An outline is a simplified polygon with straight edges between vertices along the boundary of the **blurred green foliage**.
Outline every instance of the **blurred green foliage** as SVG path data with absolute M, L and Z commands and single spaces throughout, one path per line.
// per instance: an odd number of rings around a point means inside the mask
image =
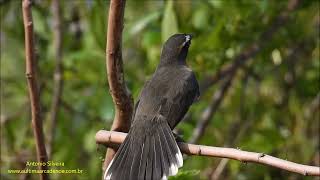
M 247 65 L 247 70 L 239 71 L 228 93 L 218 111 L 212 119 L 199 143 L 214 146 L 227 146 L 236 147 L 246 150 L 266 153 L 299 163 L 319 166 L 319 104 L 314 108 L 320 85 L 319 38 L 319 1 L 303 1 L 298 9 L 289 15 L 290 21 L 278 30 L 272 38 L 262 43 L 264 48 Z M 174 1 L 148 0 L 128 0 L 125 11 L 125 22 L 123 36 L 123 56 L 126 82 L 135 99 L 144 83 L 152 74 L 158 64 L 162 44 L 171 34 L 181 32 L 193 33 L 194 37 L 188 56 L 188 63 L 196 73 L 199 81 L 208 75 L 212 75 L 225 64 L 232 63 L 233 59 L 255 41 L 271 25 L 274 20 L 287 6 L 287 1 L 250 0 L 228 1 L 219 0 L 203 1 L 180 0 Z M 101 129 L 109 129 L 113 119 L 114 111 L 113 103 L 108 90 L 105 63 L 106 25 L 109 1 L 77 0 L 79 1 L 62 1 L 63 23 L 63 71 L 64 84 L 53 153 L 53 161 L 64 161 L 66 170 L 77 168 L 85 170 L 83 174 L 53 174 L 51 179 L 99 179 L 101 175 L 101 164 L 104 158 L 105 148 L 95 144 L 94 134 Z M 26 161 L 36 161 L 35 146 L 31 127 L 30 112 L 25 76 L 24 47 L 24 36 L 20 1 L 0 1 L 1 27 L 1 179 L 17 179 L 19 175 L 8 174 L 7 169 L 23 169 Z M 39 1 L 35 0 L 32 10 L 35 28 L 36 52 L 38 58 L 39 80 L 41 88 L 41 101 L 46 135 L 48 131 L 48 116 L 52 98 L 54 63 L 54 58 L 51 5 L 51 1 Z M 255 164 L 246 164 L 235 161 L 229 161 L 220 179 L 312 179 L 277 169 Z M 214 171 L 220 159 L 205 157 L 188 157 L 177 176 L 170 179 L 208 179 L 208 175 Z M 217 84 L 201 95 L 201 100 L 190 108 L 188 121 L 183 122 L 177 127 L 185 139 L 189 139 L 203 111 L 208 105 L 212 95 L 219 86 Z M 38 179 L 37 174 L 32 174 L 30 179 Z

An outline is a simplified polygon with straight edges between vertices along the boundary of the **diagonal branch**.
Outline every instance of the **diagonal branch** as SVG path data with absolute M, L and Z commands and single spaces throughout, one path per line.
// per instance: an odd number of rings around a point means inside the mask
M 287 9 L 280 13 L 271 24 L 267 30 L 261 34 L 257 41 L 253 43 L 245 50 L 242 53 L 235 57 L 235 58 L 233 62 L 234 63 L 228 64 L 219 69 L 213 76 L 209 76 L 205 78 L 204 79 L 200 84 L 200 89 L 201 93 L 204 92 L 213 85 L 217 83 L 219 81 L 223 79 L 229 74 L 234 71 L 242 67 L 245 63 L 251 59 L 265 47 L 275 33 L 283 26 L 287 23 L 289 19 L 289 15 L 292 11 L 296 10 L 299 4 L 299 0 L 290 0 L 287 5 Z
M 37 158 L 38 162 L 47 162 L 48 158 L 47 157 L 46 149 L 44 139 L 43 129 L 41 115 L 40 99 L 39 94 L 39 90 L 37 81 L 36 68 L 37 63 L 35 58 L 34 45 L 34 40 L 33 23 L 31 9 L 31 4 L 30 0 L 24 0 L 22 3 L 23 19 L 25 34 L 25 44 L 26 66 L 26 75 L 31 106 L 32 122 L 33 131 L 35 138 L 37 154 Z M 40 179 L 44 180 L 49 179 L 48 173 L 40 173 Z M 47 170 L 47 166 L 37 166 L 41 170 Z
M 212 102 L 209 106 L 203 113 L 201 120 L 198 122 L 197 126 L 194 131 L 190 141 L 192 143 L 196 143 L 205 132 L 206 127 L 209 123 L 212 118 L 220 105 L 227 91 L 232 83 L 233 78 L 236 74 L 237 70 L 244 66 L 249 60 L 256 56 L 257 53 L 261 51 L 266 44 L 272 37 L 277 30 L 281 27 L 288 22 L 290 13 L 297 8 L 299 4 L 299 0 L 290 0 L 287 5 L 287 9 L 282 12 L 275 20 L 266 31 L 261 34 L 258 41 L 253 43 L 245 50 L 240 55 L 236 56 L 232 64 L 229 64 L 223 67 L 213 76 L 205 79 L 200 87 L 200 91 L 203 92 L 207 90 L 211 86 L 220 80 L 226 79 L 219 91 L 215 93 L 213 97 Z
M 182 142 L 178 142 L 178 145 L 181 151 L 189 155 L 194 155 L 215 157 L 226 158 L 236 160 L 243 162 L 251 162 L 270 166 L 288 171 L 297 173 L 308 176 L 320 176 L 320 167 L 304 165 L 284 160 L 261 153 L 252 152 L 244 151 L 237 149 L 232 148 L 214 147 L 184 143 Z M 124 140 L 127 134 L 125 133 L 109 131 L 99 130 L 96 135 L 96 143 L 107 145 L 111 144 L 111 145 L 115 144 L 120 145 Z
M 301 54 L 307 54 L 307 49 L 311 49 L 313 49 L 309 47 L 307 48 L 306 45 L 308 44 L 309 40 L 308 39 L 298 43 L 294 48 L 291 48 L 289 55 L 282 61 L 290 66 L 287 67 L 292 68 L 294 67 L 294 66 L 300 58 Z M 244 132 L 245 132 L 248 127 L 247 123 L 252 121 L 250 120 L 248 121 L 243 122 L 245 123 L 239 123 L 243 125 L 239 129 L 239 126 L 238 128 L 239 122 L 235 122 L 235 124 L 237 128 L 231 129 L 228 131 L 233 135 L 228 137 L 233 137 L 232 141 L 231 139 L 227 140 L 227 146 L 234 145 L 243 133 Z M 221 179 L 221 175 L 226 166 L 229 159 L 222 159 L 218 164 L 214 171 L 211 174 L 211 179 Z M 260 75 L 252 74 L 251 70 L 252 71 L 250 67 L 243 66 L 244 70 L 245 68 L 246 74 L 246 78 L 248 75 L 253 76 L 257 79 L 261 79 Z M 291 83 L 293 83 L 294 79 L 291 79 L 290 84 L 284 87 L 286 93 L 283 102 L 287 102 L 289 97 L 287 95 L 292 85 Z M 272 71 L 273 71 L 280 66 L 276 66 Z M 293 74 L 292 70 L 288 72 Z M 243 102 L 239 104 L 243 106 Z M 281 106 L 283 106 L 283 103 L 281 103 Z
M 220 89 L 216 91 L 212 97 L 212 99 L 211 103 L 203 112 L 200 119 L 197 124 L 196 128 L 194 130 L 190 140 L 188 141 L 191 143 L 196 143 L 200 138 L 204 134 L 205 130 L 209 123 L 211 118 L 212 118 L 220 105 L 228 90 L 232 82 L 233 76 L 234 78 L 233 72 L 222 84 Z
M 48 152 L 49 160 L 52 156 L 53 144 L 57 123 L 57 115 L 58 113 L 61 100 L 63 85 L 63 75 L 62 54 L 62 35 L 61 14 L 61 8 L 59 0 L 53 0 L 52 2 L 53 24 L 54 42 L 55 58 L 55 69 L 54 76 L 53 95 L 51 108 L 50 115 L 50 123 L 51 121 L 48 137 Z
M 123 68 L 122 53 L 122 46 L 121 48 L 122 39 L 123 21 L 125 5 L 125 0 L 111 0 L 110 3 L 108 25 L 107 39 L 106 60 L 107 74 L 110 92 L 112 96 L 115 107 L 115 115 L 111 130 L 127 132 L 130 126 L 130 121 L 133 109 L 133 100 L 130 92 L 126 86 L 124 78 Z M 103 170 L 105 170 L 115 154 L 115 150 L 108 148 L 103 166 Z

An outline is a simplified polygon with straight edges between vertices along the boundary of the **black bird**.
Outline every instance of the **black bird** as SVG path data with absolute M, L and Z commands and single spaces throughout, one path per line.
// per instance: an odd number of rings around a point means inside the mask
M 199 96 L 199 87 L 195 76 L 191 69 L 186 65 L 186 59 L 192 36 L 188 34 L 175 34 L 166 41 L 162 49 L 160 62 L 155 72 L 150 80 L 145 83 L 134 109 L 132 124 L 127 136 L 122 144 L 105 172 L 104 176 L 104 180 L 154 180 L 167 179 L 167 176 L 176 175 L 179 167 L 183 166 L 183 158 L 172 131 L 185 115 L 191 105 Z

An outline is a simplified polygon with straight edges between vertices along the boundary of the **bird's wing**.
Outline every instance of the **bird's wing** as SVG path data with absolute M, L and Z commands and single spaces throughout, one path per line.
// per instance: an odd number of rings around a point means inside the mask
M 136 106 L 135 114 L 134 115 L 136 120 L 137 115 L 146 115 L 152 118 L 160 114 L 160 115 L 164 116 L 170 126 L 172 130 L 180 121 L 188 110 L 190 106 L 199 95 L 199 86 L 196 79 L 194 74 L 190 71 L 182 71 L 171 73 L 173 72 L 163 71 L 165 72 L 160 71 L 160 73 L 155 76 L 147 83 L 145 85 L 141 92 L 140 99 L 137 101 L 139 102 Z
M 199 96 L 199 86 L 194 74 L 192 73 L 183 81 L 178 82 L 180 83 L 176 83 L 176 86 L 173 86 L 172 90 L 169 90 L 166 95 L 165 95 L 161 101 L 161 114 L 166 116 L 168 120 L 167 120 L 169 124 L 172 129 L 179 123 L 186 113 L 191 105 Z
M 139 95 L 135 104 L 134 107 L 131 120 L 131 124 L 133 124 L 134 118 L 136 114 L 137 109 L 139 105 L 140 101 L 143 91 L 139 94 Z M 146 86 L 147 87 L 150 81 L 151 80 L 147 80 L 144 85 L 144 89 L 143 87 L 144 90 Z

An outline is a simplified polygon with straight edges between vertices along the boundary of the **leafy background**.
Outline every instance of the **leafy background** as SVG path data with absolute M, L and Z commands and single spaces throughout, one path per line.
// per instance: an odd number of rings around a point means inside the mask
M 236 147 L 244 150 L 262 152 L 299 163 L 319 166 L 319 89 L 320 85 L 319 36 L 319 1 L 303 1 L 298 10 L 289 14 L 290 20 L 284 25 L 267 41 L 263 41 L 264 47 L 236 76 L 230 89 L 217 112 L 212 118 L 204 134 L 198 143 L 207 145 Z M 135 99 L 144 83 L 152 74 L 158 63 L 162 44 L 170 35 L 179 32 L 192 32 L 194 36 L 188 57 L 188 63 L 195 72 L 199 81 L 213 74 L 225 64 L 231 63 L 236 55 L 240 54 L 264 32 L 287 6 L 288 1 L 249 0 L 227 1 L 218 0 L 204 1 L 179 0 L 175 1 L 148 0 L 128 0 L 125 12 L 125 23 L 123 35 L 123 54 L 126 82 Z M 75 0 L 62 2 L 63 26 L 63 47 L 64 85 L 62 99 L 60 106 L 52 160 L 65 162 L 65 169 L 81 168 L 85 171 L 82 175 L 73 174 L 69 175 L 53 174 L 51 179 L 99 179 L 101 175 L 101 166 L 106 148 L 96 145 L 94 137 L 96 132 L 101 129 L 109 129 L 112 123 L 114 112 L 113 102 L 108 90 L 105 65 L 106 21 L 109 1 Z M 37 179 L 38 175 L 14 175 L 6 173 L 8 169 L 23 169 L 26 161 L 36 161 L 35 146 L 31 126 L 29 102 L 25 76 L 24 45 L 24 36 L 20 1 L 14 0 L 10 1 L 0 0 L 1 24 L 1 174 L 1 179 Z M 41 93 L 41 100 L 43 115 L 45 136 L 48 131 L 48 117 L 52 99 L 53 87 L 54 58 L 51 1 L 35 0 L 32 9 L 36 40 L 36 52 L 38 59 Z M 265 166 L 229 161 L 219 179 L 313 179 Z M 215 170 L 221 159 L 215 158 L 193 156 L 186 159 L 183 167 L 174 179 L 209 179 Z M 210 98 L 221 84 L 216 84 L 203 93 L 200 100 L 192 106 L 187 119 L 178 126 L 178 130 L 186 140 L 190 138 L 194 129 L 204 110 L 210 102 Z

